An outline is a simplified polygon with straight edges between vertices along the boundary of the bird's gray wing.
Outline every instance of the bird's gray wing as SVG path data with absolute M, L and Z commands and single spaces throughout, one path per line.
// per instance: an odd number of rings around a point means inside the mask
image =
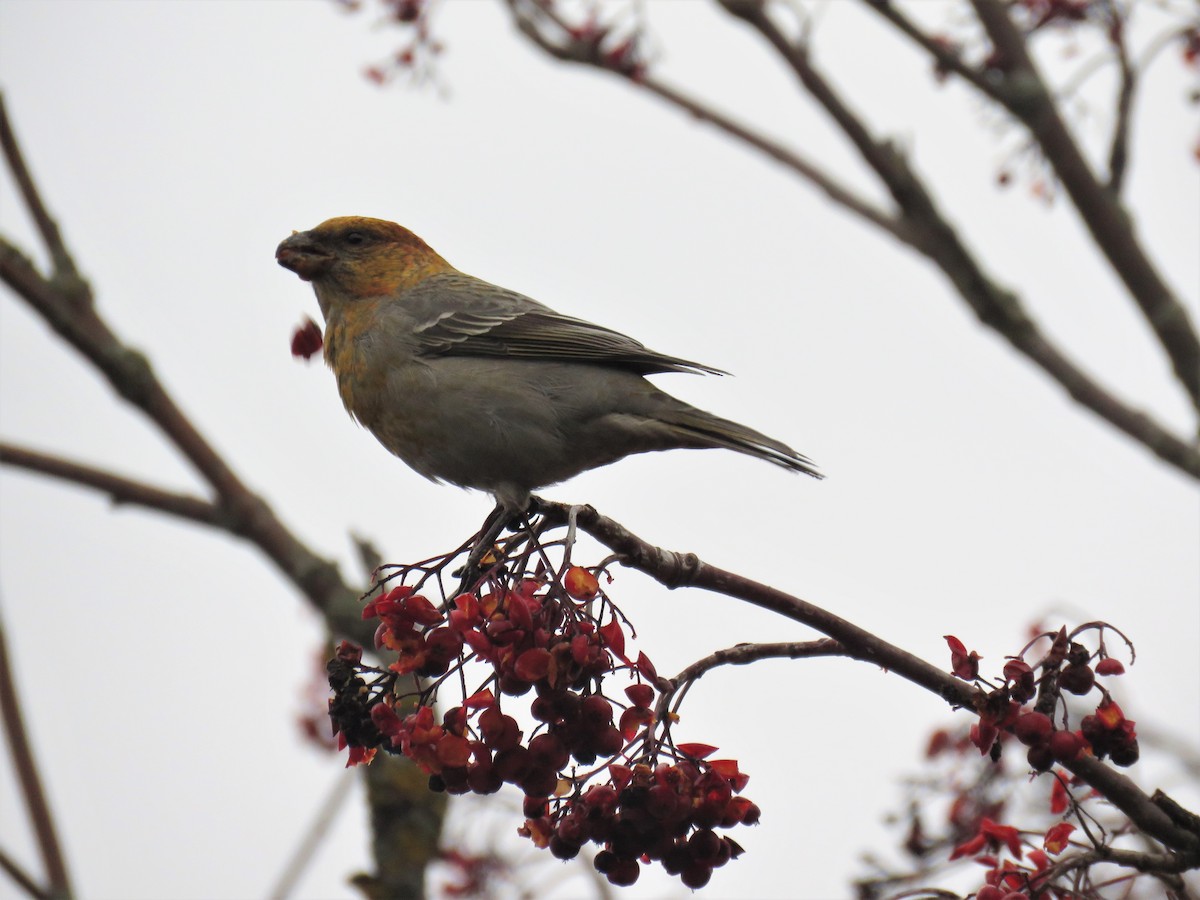
M 624 334 L 583 320 L 562 315 L 530 298 L 457 272 L 435 275 L 404 294 L 405 305 L 414 319 L 419 352 L 436 356 L 467 356 L 589 363 L 623 368 L 642 374 L 670 372 L 696 372 L 725 375 L 720 369 L 658 353 Z

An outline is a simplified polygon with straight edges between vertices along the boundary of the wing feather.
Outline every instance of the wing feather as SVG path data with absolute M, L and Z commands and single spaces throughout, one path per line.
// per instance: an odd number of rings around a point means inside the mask
M 421 351 L 425 355 L 471 356 L 589 363 L 623 368 L 642 374 L 677 372 L 725 374 L 722 370 L 654 351 L 624 334 L 583 320 L 563 315 L 529 298 L 460 273 L 433 275 L 405 295 L 405 304 L 418 321 L 414 329 Z M 453 297 L 453 308 L 446 308 L 446 297 Z

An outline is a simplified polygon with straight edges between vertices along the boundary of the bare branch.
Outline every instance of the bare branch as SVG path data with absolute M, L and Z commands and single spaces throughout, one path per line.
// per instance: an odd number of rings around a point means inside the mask
M 73 895 L 52 812 L 49 806 L 24 724 L 8 652 L 4 624 L 0 619 L 0 714 L 14 769 L 34 832 L 48 881 L 47 894 L 65 899 Z M 15 878 L 22 874 L 18 871 L 9 871 Z
M 799 642 L 745 643 L 718 650 L 688 666 L 673 678 L 657 685 L 661 692 L 656 708 L 655 719 L 659 722 L 670 722 L 669 712 L 677 696 L 681 699 L 692 684 L 712 669 L 727 665 L 745 665 L 768 658 L 794 659 L 849 655 L 838 641 L 826 638 L 816 640 Z
M 742 576 L 706 564 L 694 554 L 671 551 L 652 545 L 589 506 L 573 507 L 537 499 L 539 512 L 555 522 L 566 523 L 574 508 L 576 525 L 620 556 L 623 564 L 643 572 L 671 589 L 689 585 L 745 601 L 811 627 L 837 641 L 847 657 L 869 662 L 931 691 L 953 707 L 979 711 L 985 695 L 978 689 L 854 624 L 808 602 Z M 1094 757 L 1083 755 L 1063 765 L 1096 789 L 1130 818 L 1143 832 L 1184 855 L 1194 866 L 1200 863 L 1200 836 L 1177 822 L 1131 780 Z
M 992 96 L 995 87 L 983 74 L 963 61 L 961 55 L 951 46 L 922 31 L 895 6 L 892 0 L 864 0 L 866 6 L 880 15 L 898 30 L 930 55 L 941 70 L 958 75 L 985 95 Z M 725 2 L 727 9 L 731 3 Z
M 219 506 L 201 498 L 169 491 L 117 475 L 104 470 L 0 441 L 0 464 L 38 473 L 100 491 L 109 495 L 115 505 L 128 504 L 144 507 L 196 522 L 232 531 L 231 524 Z
M 725 665 L 744 665 L 770 658 L 789 659 L 811 658 L 848 655 L 845 649 L 836 640 L 820 639 L 811 641 L 758 643 L 745 643 L 718 650 L 685 668 L 672 681 L 677 685 L 687 681 L 694 681 L 710 670 Z
M 992 327 L 1063 386 L 1071 397 L 1185 472 L 1200 479 L 1200 449 L 1173 434 L 1141 412 L 1126 405 L 1083 372 L 1043 334 L 1014 293 L 997 283 L 984 269 L 940 211 L 917 173 L 890 143 L 876 141 L 856 113 L 839 96 L 812 64 L 804 45 L 789 40 L 767 16 L 762 3 L 747 0 L 722 0 L 725 7 L 759 31 L 790 65 L 805 88 L 831 116 L 893 196 L 917 240 L 912 245 L 938 265 L 983 324 Z M 1200 355 L 1196 355 L 1198 370 L 1200 375 Z
M 652 78 L 617 55 L 602 52 L 603 31 L 583 35 L 572 29 L 546 0 L 505 0 L 519 30 L 541 49 L 557 59 L 588 65 L 613 73 L 760 150 L 827 193 L 836 203 L 875 225 L 930 259 L 939 267 L 983 323 L 997 331 L 1068 391 L 1072 398 L 1177 468 L 1200 480 L 1200 448 L 1178 436 L 1140 410 L 1126 404 L 1084 372 L 1043 334 L 1016 295 L 989 276 L 937 207 L 931 195 L 901 153 L 888 142 L 874 140 L 863 123 L 813 67 L 802 45 L 793 43 L 767 18 L 762 0 L 721 0 L 724 7 L 759 30 L 786 59 L 803 83 L 840 126 L 891 193 L 903 213 L 899 218 L 874 208 L 822 172 L 819 167 L 674 88 Z M 957 57 L 940 48 L 935 56 L 966 77 L 971 71 Z M 916 40 L 919 32 L 897 13 L 896 22 L 907 23 Z M 974 83 L 985 79 L 981 74 L 968 79 Z
M 252 542 L 321 613 L 331 631 L 369 646 L 374 630 L 360 618 L 359 593 L 342 580 L 336 564 L 317 555 L 292 534 L 263 499 L 254 495 L 193 425 L 159 381 L 146 357 L 120 340 L 96 310 L 90 286 L 79 277 L 25 166 L 6 115 L 0 104 L 0 122 L 6 159 L 55 259 L 55 276 L 47 279 L 15 245 L 0 236 L 0 278 L 64 339 L 93 364 L 122 398 L 142 411 L 204 478 L 216 494 L 213 502 L 176 494 L 73 463 L 17 451 L 26 468 L 107 491 L 120 501 L 132 502 L 217 527 Z M 387 835 L 376 833 L 376 865 L 385 872 L 395 854 L 386 840 L 403 836 L 413 821 L 435 836 L 432 845 L 413 846 L 408 862 L 420 872 L 436 851 L 436 836 L 442 824 L 444 804 L 427 790 L 422 782 L 410 781 L 411 793 L 387 811 L 393 817 Z M 426 849 L 429 855 L 417 860 L 416 851 Z
M 357 776 L 353 769 L 346 769 L 339 773 L 328 793 L 285 867 L 283 872 L 268 896 L 271 900 L 283 900 L 292 894 L 347 799 Z
M 358 594 L 342 581 L 335 564 L 321 558 L 298 541 L 276 517 L 267 504 L 249 490 L 197 430 L 159 382 L 148 360 L 139 352 L 123 344 L 96 311 L 88 288 L 85 303 L 79 303 L 37 272 L 30 261 L 6 240 L 0 237 L 0 279 L 31 306 L 61 336 L 93 364 L 123 398 L 143 411 L 215 489 L 223 516 L 222 527 L 255 543 L 318 608 L 331 617 L 331 626 L 341 633 L 362 636 L 355 609 Z
M 835 203 L 907 244 L 914 243 L 904 223 L 858 195 L 801 154 L 737 121 L 733 117 L 662 81 L 643 73 L 629 71 L 618 59 L 607 57 L 601 52 L 599 35 L 593 38 L 575 37 L 552 6 L 539 0 L 505 0 L 519 30 L 537 46 L 555 58 L 600 68 L 626 78 L 632 83 L 701 121 L 710 123 L 727 134 L 755 148 L 809 182 L 820 190 Z M 554 30 L 553 38 L 546 30 L 549 24 Z
M 57 225 L 48 212 L 38 192 L 18 146 L 7 113 L 3 93 L 0 91 L 0 145 L 9 168 L 17 184 L 18 189 L 51 258 L 55 275 L 69 281 L 78 278 L 76 266 L 62 239 Z
M 1010 18 L 1002 0 L 970 0 L 993 45 L 996 70 L 1004 76 L 995 96 L 1030 132 L 1066 190 L 1090 234 L 1132 296 L 1161 343 L 1194 407 L 1200 411 L 1200 340 L 1187 311 L 1149 260 L 1135 234 L 1129 216 L 1120 206 L 1115 195 L 1097 180 L 1058 110 L 1026 47 L 1024 36 Z
M 1137 81 L 1137 75 L 1130 61 L 1124 34 L 1124 22 L 1119 11 L 1115 6 L 1109 8 L 1110 28 L 1120 74 L 1120 82 L 1116 105 L 1116 119 L 1111 140 L 1108 161 L 1108 177 L 1106 188 L 1114 198 L 1121 194 L 1128 162 L 1130 129 L 1134 93 Z
M 37 885 L 30 875 L 6 853 L 0 848 L 0 869 L 7 873 L 18 886 L 22 890 L 34 900 L 53 900 L 50 894 Z

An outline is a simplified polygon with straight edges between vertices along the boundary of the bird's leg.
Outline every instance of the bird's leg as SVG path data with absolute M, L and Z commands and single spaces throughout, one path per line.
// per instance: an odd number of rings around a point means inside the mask
M 459 594 L 469 590 L 480 573 L 480 565 L 489 552 L 493 550 L 496 540 L 504 529 L 518 522 L 524 514 L 520 512 L 515 513 L 508 507 L 499 502 L 485 520 L 465 565 L 461 570 Z

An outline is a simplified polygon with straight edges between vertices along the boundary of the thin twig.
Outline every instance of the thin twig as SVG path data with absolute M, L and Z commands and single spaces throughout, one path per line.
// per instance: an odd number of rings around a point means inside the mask
M 933 58 L 940 69 L 958 75 L 982 93 L 990 96 L 995 88 L 982 73 L 966 63 L 957 49 L 950 44 L 924 32 L 898 8 L 892 0 L 863 0 L 866 6 L 878 14 Z
M 1116 118 L 1109 150 L 1107 190 L 1115 197 L 1121 195 L 1129 156 L 1129 144 L 1134 92 L 1137 85 L 1137 74 L 1131 64 L 1125 39 L 1124 20 L 1115 3 L 1109 6 L 1110 30 L 1120 73 L 1120 81 L 1116 105 Z
M 1045 336 L 1014 292 L 995 281 L 984 269 L 940 210 L 912 168 L 892 144 L 874 140 L 857 116 L 813 67 L 802 47 L 788 40 L 767 17 L 760 2 L 724 0 L 725 7 L 763 32 L 848 136 L 891 193 L 904 214 L 899 219 L 864 203 L 842 185 L 824 178 L 819 167 L 731 121 L 705 104 L 602 53 L 597 37 L 578 37 L 550 4 L 540 0 L 505 0 L 521 33 L 554 58 L 600 68 L 652 93 L 694 116 L 718 125 L 729 134 L 765 153 L 823 190 L 837 203 L 919 251 L 937 265 L 984 325 L 997 331 L 1066 390 L 1072 399 L 1180 470 L 1200 480 L 1200 447 L 1176 435 L 1140 409 L 1129 406 L 1091 377 Z
M 703 562 L 695 554 L 670 551 L 653 545 L 586 505 L 576 514 L 579 527 L 611 550 L 621 554 L 625 565 L 647 574 L 668 588 L 691 586 L 739 599 L 813 628 L 840 643 L 846 657 L 867 661 L 929 690 L 954 707 L 979 711 L 985 695 L 974 687 L 856 625 L 813 604 L 763 584 Z M 1143 832 L 1185 856 L 1192 866 L 1200 864 L 1200 836 L 1178 824 L 1130 779 L 1092 756 L 1083 756 L 1062 764 L 1102 794 Z M 565 523 L 569 506 L 538 500 L 540 511 L 554 522 Z
M 17 247 L 0 236 L 0 279 L 102 374 L 122 398 L 143 412 L 214 490 L 211 506 L 221 511 L 216 522 L 201 500 L 177 496 L 169 500 L 165 492 L 94 470 L 86 473 L 93 487 L 125 490 L 128 497 L 168 511 L 227 530 L 255 545 L 322 614 L 331 631 L 369 646 L 373 634 L 369 624 L 362 621 L 357 592 L 346 584 L 334 563 L 317 555 L 293 535 L 264 500 L 253 493 L 191 422 L 158 379 L 145 355 L 123 343 L 97 311 L 90 286 L 80 279 L 21 156 L 6 113 L 0 103 L 0 123 L 7 162 L 20 186 L 21 194 L 54 257 L 54 276 L 46 278 Z M 378 832 L 373 846 L 376 866 L 381 872 L 389 866 L 399 839 L 411 833 L 413 822 L 436 835 L 427 855 L 419 860 L 419 869 L 429 863 L 443 819 L 442 807 L 419 779 L 409 783 L 404 804 L 375 815 L 376 826 L 390 815 L 388 837 Z M 77 466 L 74 470 L 59 468 L 54 475 L 83 477 L 85 473 Z
M 0 279 L 31 306 L 61 337 L 91 362 L 121 396 L 144 413 L 194 466 L 213 488 L 223 514 L 222 527 L 258 546 L 330 621 L 332 629 L 365 641 L 355 602 L 358 594 L 342 581 L 335 563 L 319 557 L 299 541 L 261 498 L 253 494 L 191 422 L 160 383 L 146 356 L 122 343 L 98 313 L 87 289 L 87 303 L 77 303 L 75 293 L 63 293 L 56 282 L 44 278 L 15 246 L 0 237 Z
M 0 715 L 14 768 L 49 883 L 46 894 L 56 898 L 68 898 L 72 896 L 70 881 L 52 813 L 49 806 L 24 724 L 7 646 L 4 624 L 0 617 Z
M 357 772 L 350 767 L 340 772 L 317 811 L 312 821 L 268 896 L 273 900 L 283 900 L 291 894 L 313 859 L 317 850 L 324 839 L 349 795 L 352 787 L 357 778 Z
M 826 638 L 817 640 L 797 642 L 746 643 L 719 650 L 689 665 L 664 685 L 656 685 L 663 689 L 656 705 L 655 722 L 664 723 L 669 730 L 671 706 L 677 694 L 690 688 L 692 684 L 712 669 L 727 665 L 744 665 L 770 658 L 793 659 L 848 655 L 843 647 L 835 640 Z
M 1200 412 L 1200 339 L 1188 313 L 1147 256 L 1116 196 L 1098 181 L 1061 116 L 1028 51 L 1023 34 L 1009 16 L 1007 5 L 1001 0 L 969 0 L 995 49 L 996 70 L 1004 79 L 996 96 L 1008 111 L 1026 127 L 1060 180 L 1089 233 L 1137 304 L 1170 359 L 1177 378 L 1195 408 Z
M 1042 333 L 1015 293 L 1001 286 L 987 273 L 937 207 L 935 201 L 911 166 L 890 144 L 874 140 L 864 123 L 812 64 L 805 47 L 788 39 L 764 12 L 761 4 L 722 0 L 727 9 L 759 30 L 791 67 L 805 88 L 835 121 L 891 193 L 914 232 L 921 236 L 915 246 L 941 269 L 984 324 L 996 330 L 1069 391 L 1071 397 L 1153 451 L 1156 455 L 1200 479 L 1200 448 L 1176 436 L 1142 412 L 1126 405 L 1088 376 Z M 1198 344 L 1196 375 L 1200 377 L 1200 348 Z
M 7 873 L 18 886 L 22 890 L 34 900 L 54 900 L 50 894 L 38 885 L 26 871 L 2 849 L 0 849 L 0 869 Z
M 78 279 L 78 274 L 75 264 L 62 239 L 57 224 L 49 214 L 37 190 L 14 135 L 6 109 L 4 94 L 0 91 L 0 146 L 19 191 L 50 256 L 55 274 L 64 279 Z
M 592 65 L 626 77 L 636 86 L 662 99 L 700 121 L 711 124 L 728 135 L 758 150 L 811 183 L 844 209 L 869 222 L 904 243 L 913 243 L 904 223 L 857 194 L 798 152 L 756 131 L 727 114 L 656 78 L 642 73 L 634 77 L 616 64 L 605 59 L 595 41 L 571 38 L 567 25 L 551 5 L 533 0 L 505 0 L 520 31 L 535 44 L 550 55 L 561 60 Z M 562 35 L 556 42 L 538 25 L 542 20 L 554 24 Z

